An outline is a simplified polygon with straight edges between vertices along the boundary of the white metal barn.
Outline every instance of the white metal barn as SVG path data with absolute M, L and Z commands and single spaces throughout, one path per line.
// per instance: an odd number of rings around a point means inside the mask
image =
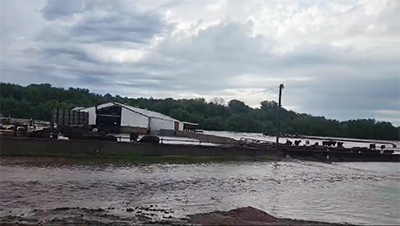
M 136 131 L 143 133 L 149 131 L 152 133 L 158 133 L 162 130 L 169 131 L 182 131 L 184 127 L 184 123 L 163 114 L 143 109 L 130 106 L 116 102 L 109 102 L 101 105 L 85 108 L 75 108 L 74 110 L 89 112 L 89 125 L 94 125 L 105 128 L 111 128 L 111 132 L 120 133 L 126 133 Z

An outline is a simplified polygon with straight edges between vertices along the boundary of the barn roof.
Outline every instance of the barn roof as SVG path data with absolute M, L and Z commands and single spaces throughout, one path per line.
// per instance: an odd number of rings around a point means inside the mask
M 131 106 L 116 102 L 109 102 L 97 106 L 98 110 L 99 109 L 111 106 L 113 105 L 117 105 L 124 108 L 128 110 L 139 114 L 150 118 L 155 118 L 170 121 L 180 121 L 178 120 L 163 114 L 156 112 L 139 108 Z M 79 111 L 86 111 L 92 108 L 95 108 L 95 106 L 91 107 L 85 108 L 82 109 L 79 109 Z
M 183 121 L 182 123 L 190 125 L 198 126 L 200 124 L 196 123 L 195 123 Z
M 155 118 L 172 121 L 180 121 L 178 120 L 163 114 L 156 112 L 139 108 L 135 107 L 134 107 L 120 103 L 116 102 L 112 102 L 116 105 L 118 105 L 127 109 L 128 110 L 135 112 L 140 114 L 151 118 Z
M 71 110 L 74 111 L 79 111 L 86 108 L 82 107 L 75 107 Z

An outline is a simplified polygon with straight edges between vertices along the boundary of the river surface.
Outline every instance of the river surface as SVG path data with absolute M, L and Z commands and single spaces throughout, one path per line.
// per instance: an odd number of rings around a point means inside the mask
M 128 165 L 122 166 L 104 165 L 50 164 L 10 164 L 7 159 L 1 159 L 0 208 L 0 216 L 3 220 L 6 216 L 28 216 L 34 212 L 42 211 L 41 218 L 52 217 L 45 211 L 63 207 L 98 208 L 106 209 L 108 214 L 118 216 L 126 214 L 125 208 L 149 205 L 155 205 L 170 210 L 177 218 L 188 214 L 206 212 L 217 210 L 228 210 L 240 207 L 251 206 L 278 217 L 330 222 L 344 222 L 369 225 L 400 225 L 400 165 L 396 163 L 337 163 L 331 164 L 301 161 L 238 163 L 178 164 L 158 164 L 138 166 Z

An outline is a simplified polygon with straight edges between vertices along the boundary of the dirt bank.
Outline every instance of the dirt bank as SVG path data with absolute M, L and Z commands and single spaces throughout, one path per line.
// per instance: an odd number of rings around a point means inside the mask
M 274 217 L 262 211 L 255 208 L 249 207 L 240 208 L 224 212 L 218 211 L 202 214 L 197 214 L 188 216 L 192 224 L 209 225 L 266 225 L 270 226 L 287 225 L 319 225 L 323 226 L 344 225 L 342 224 L 328 223 L 320 222 L 306 221 L 289 219 L 279 218 Z
M 179 218 L 174 216 L 172 211 L 167 209 L 159 208 L 155 205 L 146 207 L 141 206 L 137 207 L 129 207 L 118 210 L 112 207 L 105 209 L 100 208 L 96 209 L 78 208 L 58 208 L 51 210 L 34 210 L 30 213 L 26 215 L 21 214 L 4 216 L 0 216 L 0 225 L 22 225 L 26 226 L 35 225 L 57 225 L 61 226 L 68 225 L 160 225 L 252 225 L 266 225 L 270 226 L 287 225 L 320 225 L 331 226 L 344 224 L 338 224 L 297 220 L 276 218 L 260 210 L 251 207 L 247 207 L 231 210 L 226 212 L 216 211 L 214 212 L 190 215 L 185 218 Z M 121 214 L 116 212 L 124 212 L 125 214 L 121 216 Z

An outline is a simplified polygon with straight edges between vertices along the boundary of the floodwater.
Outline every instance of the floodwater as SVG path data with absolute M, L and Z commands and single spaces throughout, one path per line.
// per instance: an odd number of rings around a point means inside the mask
M 280 143 L 284 143 L 287 139 L 292 141 L 296 140 L 300 140 L 303 142 L 300 144 L 305 144 L 306 140 L 310 141 L 310 144 L 317 142 L 321 145 L 321 139 L 326 140 L 332 139 L 339 140 L 343 140 L 343 147 L 347 148 L 358 147 L 365 147 L 369 148 L 369 145 L 373 143 L 376 144 L 377 149 L 379 149 L 381 145 L 385 145 L 386 149 L 394 150 L 395 152 L 400 154 L 400 141 L 375 140 L 357 139 L 342 138 L 332 137 L 312 137 L 316 139 L 308 138 L 290 138 L 282 137 L 280 139 Z M 204 131 L 204 134 L 214 135 L 219 136 L 231 138 L 238 140 L 242 138 L 247 138 L 265 141 L 276 142 L 276 136 L 265 136 L 260 133 L 244 133 L 240 132 L 218 131 Z M 396 144 L 396 147 L 393 147 L 392 144 Z
M 1 171 L 0 196 L 0 222 L 10 216 L 18 216 L 22 218 L 36 217 L 42 219 L 55 217 L 61 218 L 75 213 L 65 207 L 95 209 L 102 208 L 107 216 L 130 217 L 126 209 L 141 206 L 156 206 L 166 210 L 175 217 L 181 217 L 188 214 L 232 209 L 240 207 L 251 206 L 278 217 L 331 222 L 343 222 L 370 225 L 400 225 L 400 165 L 396 163 L 337 163 L 333 164 L 299 161 L 239 163 L 179 164 L 158 164 L 138 166 L 128 165 L 123 166 L 105 165 L 47 164 L 10 164 L 7 159 L 2 159 L 0 167 Z

